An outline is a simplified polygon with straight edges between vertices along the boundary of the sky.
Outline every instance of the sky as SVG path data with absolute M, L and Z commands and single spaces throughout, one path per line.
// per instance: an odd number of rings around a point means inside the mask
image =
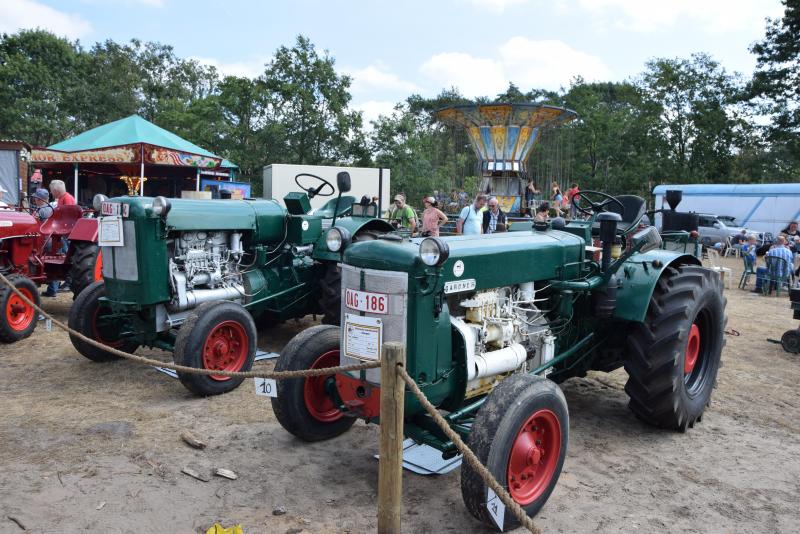
M 278 46 L 292 46 L 298 33 L 309 37 L 318 49 L 330 51 L 339 71 L 352 76 L 353 107 L 363 111 L 366 122 L 391 111 L 394 105 L 413 93 L 433 97 L 445 88 L 456 86 L 467 97 L 496 95 L 513 82 L 524 91 L 533 88 L 558 89 L 578 75 L 589 81 L 628 80 L 643 71 L 646 60 L 658 57 L 686 57 L 695 52 L 707 52 L 728 70 L 750 75 L 756 62 L 747 47 L 764 35 L 765 17 L 780 17 L 784 9 L 779 0 L 398 0 L 295 0 L 291 1 L 197 0 L 0 0 L 0 33 L 39 27 L 88 45 L 108 39 L 124 41 L 134 38 L 173 45 L 177 54 L 214 65 L 224 74 L 258 76 Z

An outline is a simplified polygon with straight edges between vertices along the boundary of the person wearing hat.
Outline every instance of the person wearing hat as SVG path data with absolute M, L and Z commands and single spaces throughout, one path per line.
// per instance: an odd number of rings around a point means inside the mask
M 49 204 L 49 192 L 45 189 L 38 187 L 31 197 L 35 208 L 36 209 L 35 214 L 40 221 L 44 221 L 52 215 L 54 211 L 53 207 Z
M 413 209 L 405 203 L 405 198 L 401 193 L 394 196 L 394 206 L 389 213 L 389 222 L 396 228 L 406 228 L 410 230 L 412 234 L 415 232 L 417 226 L 416 215 Z
M 440 234 L 440 227 L 448 222 L 447 215 L 442 212 L 438 207 L 438 202 L 434 196 L 424 197 L 423 202 L 425 208 L 422 215 L 422 228 L 421 235 L 426 237 L 429 236 L 438 237 Z

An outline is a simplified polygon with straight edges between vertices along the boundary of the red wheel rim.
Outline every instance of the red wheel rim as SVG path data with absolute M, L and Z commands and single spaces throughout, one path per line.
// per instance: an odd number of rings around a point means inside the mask
M 313 418 L 321 422 L 328 423 L 334 422 L 343 417 L 343 413 L 337 407 L 326 393 L 325 384 L 328 377 L 334 374 L 324 376 L 310 377 L 305 379 L 303 392 L 305 405 L 308 411 Z M 316 359 L 310 368 L 314 369 L 331 367 L 339 365 L 339 349 L 324 353 Z
M 216 325 L 209 333 L 204 344 L 202 357 L 204 369 L 231 371 L 240 371 L 246 362 L 249 351 L 249 338 L 244 328 L 240 323 L 233 321 L 225 321 Z M 224 381 L 230 380 L 231 377 L 216 375 L 210 375 L 211 380 Z
M 541 409 L 528 418 L 518 432 L 514 440 L 509 457 L 507 473 L 507 481 L 509 492 L 516 502 L 523 506 L 530 504 L 544 494 L 555 473 L 561 449 L 561 432 L 560 423 L 555 413 L 548 409 Z
M 98 251 L 94 267 L 93 277 L 93 281 L 97 281 L 102 279 L 102 252 Z
M 35 316 L 35 312 L 33 308 L 26 303 L 18 294 L 12 293 L 7 301 L 6 310 L 6 320 L 10 328 L 16 331 L 23 331 L 29 327 L 33 321 Z M 24 296 L 33 302 L 33 296 L 29 290 L 25 288 L 17 288 Z
M 700 330 L 697 324 L 692 324 L 690 329 L 685 352 L 684 365 L 684 374 L 688 375 L 692 373 L 698 360 L 698 358 L 700 351 L 700 343 L 701 339 Z

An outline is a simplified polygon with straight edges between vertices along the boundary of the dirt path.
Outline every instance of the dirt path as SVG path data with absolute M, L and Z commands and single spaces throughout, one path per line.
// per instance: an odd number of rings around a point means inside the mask
M 0 524 L 5 532 L 23 531 L 7 518 L 12 515 L 32 532 L 204 532 L 213 522 L 242 523 L 246 533 L 363 532 L 375 530 L 377 483 L 377 428 L 358 422 L 348 434 L 328 442 L 308 445 L 293 438 L 276 423 L 268 402 L 254 395 L 252 380 L 228 395 L 205 399 L 192 398 L 178 382 L 156 371 L 124 362 L 96 365 L 77 354 L 61 331 L 46 332 L 42 324 L 31 338 L 12 346 L 0 345 Z M 800 359 L 765 341 L 795 326 L 786 298 L 762 297 L 735 289 L 727 291 L 729 327 L 742 333 L 728 340 L 712 405 L 699 425 L 685 434 L 655 430 L 641 423 L 627 410 L 623 370 L 562 383 L 571 413 L 570 441 L 566 465 L 556 490 L 536 520 L 546 532 L 795 532 L 800 521 Z M 404 479 L 404 530 L 409 533 L 482 532 L 463 507 L 457 471 L 433 479 L 406 473 Z M 261 338 L 261 348 L 277 350 L 296 332 L 312 323 L 308 320 L 283 326 Z M 236 471 L 240 479 L 199 481 L 179 472 L 188 464 L 205 473 L 218 466 Z M 178 434 L 188 429 L 207 439 L 209 448 L 197 452 L 181 442 Z M 71 301 L 67 295 L 46 302 L 46 307 L 64 319 Z M 272 515 L 281 506 L 286 514 Z

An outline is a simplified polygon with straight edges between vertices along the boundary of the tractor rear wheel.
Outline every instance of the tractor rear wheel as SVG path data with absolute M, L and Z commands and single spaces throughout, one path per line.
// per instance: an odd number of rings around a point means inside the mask
M 228 301 L 205 302 L 192 310 L 178 332 L 174 347 L 174 360 L 176 364 L 197 368 L 238 372 L 245 372 L 251 370 L 255 358 L 256 350 L 257 331 L 252 317 L 244 307 L 236 303 Z M 182 384 L 193 393 L 203 396 L 217 395 L 231 391 L 240 385 L 244 379 L 215 375 L 205 375 L 193 374 L 177 371 L 178 376 Z
M 333 438 L 346 432 L 355 422 L 355 418 L 346 416 L 334 403 L 328 394 L 329 382 L 335 375 L 277 380 L 277 396 L 271 399 L 273 412 L 281 425 L 288 431 L 302 440 L 310 442 Z M 275 367 L 275 371 L 304 370 L 338 366 L 340 345 L 339 336 L 339 328 L 331 325 L 318 325 L 305 330 L 293 338 L 282 350 Z
M 569 435 L 569 418 L 567 404 L 563 394 L 555 383 L 541 377 L 525 374 L 516 374 L 504 380 L 492 391 L 476 416 L 468 440 L 469 447 L 517 503 L 521 505 L 529 516 L 534 516 L 544 505 L 555 487 L 564 463 Z M 498 528 L 487 506 L 489 488 L 480 475 L 465 462 L 461 466 L 461 489 L 464 503 L 472 515 L 489 526 Z M 501 530 L 511 530 L 520 524 L 512 514 L 505 513 Z
M 76 299 L 82 290 L 94 282 L 102 279 L 102 255 L 99 247 L 95 243 L 84 241 L 72 241 L 70 244 L 73 249 L 69 274 L 71 279 L 70 286 L 73 293 L 73 299 Z
M 100 280 L 92 283 L 81 292 L 75 300 L 70 309 L 68 320 L 69 327 L 89 338 L 124 352 L 132 353 L 138 348 L 139 344 L 131 339 L 119 339 L 120 322 L 113 320 L 104 320 L 104 316 L 111 314 L 112 310 L 99 300 L 105 296 L 105 288 L 104 281 Z M 89 344 L 73 334 L 70 334 L 70 339 L 73 345 L 80 354 L 89 359 L 96 362 L 105 362 L 115 360 L 120 357 Z
M 38 320 L 38 312 L 21 298 L 8 286 L 4 284 L 0 288 L 0 328 L 0 342 L 12 343 L 30 336 L 36 327 Z M 39 293 L 36 285 L 29 279 L 20 275 L 11 275 L 7 277 L 8 281 L 31 301 L 38 306 L 40 302 Z
M 683 431 L 700 421 L 715 385 L 722 349 L 725 343 L 724 332 L 726 322 L 723 286 L 718 274 L 698 266 L 686 265 L 667 268 L 656 285 L 644 322 L 636 326 L 628 339 L 628 354 L 624 364 L 629 376 L 625 389 L 630 398 L 629 406 L 636 416 L 651 425 Z
M 341 314 L 341 267 L 333 262 L 328 262 L 325 266 L 325 271 L 320 282 L 321 295 L 320 300 L 321 310 L 323 314 L 322 322 L 323 324 L 339 326 Z

